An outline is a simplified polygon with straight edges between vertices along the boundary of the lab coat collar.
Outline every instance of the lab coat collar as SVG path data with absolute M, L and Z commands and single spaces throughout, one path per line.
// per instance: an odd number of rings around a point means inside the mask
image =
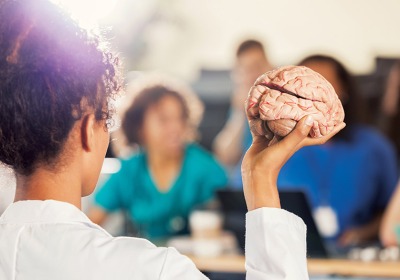
M 79 209 L 75 206 L 69 203 L 53 200 L 26 200 L 12 203 L 4 212 L 0 218 L 0 224 L 9 223 L 17 224 L 36 223 L 51 223 L 74 222 L 81 222 L 94 225 L 86 215 Z

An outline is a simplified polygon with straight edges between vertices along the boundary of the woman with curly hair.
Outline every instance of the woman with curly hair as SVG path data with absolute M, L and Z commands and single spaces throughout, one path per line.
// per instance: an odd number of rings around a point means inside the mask
M 213 156 L 193 142 L 193 134 L 201 117 L 202 105 L 193 92 L 184 86 L 158 75 L 139 78 L 130 88 L 127 98 L 133 97 L 133 101 L 123 101 L 129 106 L 122 114 L 122 135 L 116 137 L 115 143 L 123 141 L 129 147 L 138 147 L 137 151 L 126 160 L 122 160 L 120 171 L 112 175 L 109 179 L 99 190 L 95 196 L 95 207 L 89 212 L 89 216 L 93 222 L 101 224 L 110 212 L 122 209 L 126 211 L 133 222 L 137 231 L 136 235 L 144 236 L 154 241 L 162 242 L 166 238 L 179 234 L 188 232 L 188 216 L 195 206 L 203 205 L 212 199 L 216 190 L 225 187 L 227 178 L 223 169 Z
M 84 279 L 207 279 L 188 258 L 181 255 L 173 248 L 159 248 L 145 239 L 122 237 L 115 238 L 90 220 L 81 210 L 81 197 L 92 193 L 96 185 L 109 141 L 110 100 L 118 94 L 120 87 L 117 71 L 117 60 L 108 52 L 99 48 L 99 43 L 78 26 L 53 3 L 43 0 L 1 0 L 0 5 L 0 161 L 14 170 L 17 183 L 15 200 L 0 217 L 0 279 L 55 279 L 59 280 Z M 308 138 L 313 119 L 309 117 L 301 120 L 294 131 L 277 144 L 269 145 L 267 138 L 258 131 L 253 131 L 253 143 L 243 162 L 244 193 L 249 211 L 246 215 L 246 257 L 247 279 L 308 279 L 306 262 L 305 225 L 298 217 L 281 209 L 276 184 L 279 169 L 294 152 L 304 146 L 324 143 L 345 125 L 340 126 L 330 135 L 317 139 Z M 186 113 L 178 97 L 169 90 L 160 91 L 164 97 L 147 110 L 146 114 L 153 113 L 152 119 L 145 117 L 146 121 L 158 122 L 164 103 L 168 103 L 177 110 L 170 121 L 174 131 L 180 131 Z M 179 166 L 177 158 L 165 174 L 154 160 L 149 178 L 157 178 L 157 187 L 168 187 Z M 170 149 L 177 149 L 181 137 L 173 136 L 174 141 L 166 140 Z M 138 134 L 138 141 L 147 141 L 148 136 L 144 130 Z M 137 202 L 146 205 L 146 197 Z M 153 157 L 149 154 L 135 161 Z M 193 148 L 193 153 L 199 153 L 198 148 Z M 191 191 L 190 185 L 183 191 Z

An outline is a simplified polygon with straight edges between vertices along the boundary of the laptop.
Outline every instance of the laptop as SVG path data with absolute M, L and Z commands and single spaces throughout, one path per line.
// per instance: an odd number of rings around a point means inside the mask
M 307 257 L 312 258 L 328 258 L 329 256 L 323 240 L 316 226 L 316 224 L 313 218 L 311 208 L 304 192 L 300 190 L 279 190 L 281 208 L 293 213 L 302 218 L 307 227 Z M 222 211 L 224 215 L 224 229 L 231 231 L 235 236 L 239 245 L 244 253 L 245 241 L 245 213 L 247 212 L 247 208 L 242 190 L 226 189 L 217 191 L 217 196 L 220 202 Z

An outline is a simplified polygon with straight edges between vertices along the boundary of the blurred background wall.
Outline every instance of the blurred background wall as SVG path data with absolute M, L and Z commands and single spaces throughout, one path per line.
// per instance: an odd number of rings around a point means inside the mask
M 297 1 L 289 0 L 274 1 L 268 0 L 245 0 L 236 1 L 222 0 L 216 1 L 206 0 L 202 1 L 188 0 L 152 0 L 148 1 L 128 0 L 120 0 L 115 7 L 115 11 L 104 23 L 112 23 L 119 48 L 126 56 L 128 69 L 157 69 L 169 72 L 190 80 L 196 79 L 201 68 L 221 69 L 231 67 L 234 56 L 234 51 L 240 41 L 251 36 L 265 42 L 272 63 L 279 65 L 295 63 L 308 54 L 318 52 L 328 53 L 340 59 L 355 73 L 364 74 L 374 70 L 376 56 L 391 57 L 400 55 L 400 36 L 397 36 L 400 25 L 400 2 L 395 0 L 372 0 L 368 1 L 358 0 L 328 0 L 324 1 L 312 0 Z
M 111 38 L 124 59 L 125 71 L 161 71 L 179 77 L 192 85 L 206 106 L 205 117 L 201 126 L 201 144 L 209 150 L 217 132 L 221 129 L 228 113 L 232 86 L 230 78 L 230 70 L 234 62 L 236 48 L 241 41 L 251 38 L 259 40 L 265 44 L 270 61 L 275 66 L 294 64 L 308 55 L 318 53 L 328 54 L 342 61 L 348 69 L 356 75 L 363 95 L 367 97 L 371 110 L 371 119 L 374 119 L 376 106 L 384 91 L 386 78 L 395 58 L 400 57 L 400 36 L 397 36 L 400 25 L 400 2 L 396 0 L 371 1 L 355 0 L 350 1 L 342 0 L 306 0 L 302 1 L 288 0 L 275 1 L 267 0 L 212 1 L 178 0 L 129 0 L 109 1 L 95 1 L 99 11 L 106 11 L 97 23 L 108 28 L 107 36 Z M 81 7 L 78 0 L 69 0 L 68 4 L 78 1 L 77 8 Z M 101 4 L 109 8 L 101 10 Z

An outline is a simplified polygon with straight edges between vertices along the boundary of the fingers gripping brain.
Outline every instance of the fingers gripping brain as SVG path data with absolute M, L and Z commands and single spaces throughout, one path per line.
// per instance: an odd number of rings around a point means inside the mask
M 259 77 L 250 91 L 246 104 L 247 113 L 250 123 L 251 130 L 257 135 L 264 135 L 268 138 L 279 137 L 283 137 L 290 133 L 294 128 L 298 121 L 307 115 L 311 115 L 314 119 L 314 123 L 309 136 L 316 138 L 326 135 L 332 131 L 335 126 L 343 122 L 344 118 L 344 111 L 341 103 L 331 84 L 320 74 L 304 66 L 286 66 L 267 72 Z

